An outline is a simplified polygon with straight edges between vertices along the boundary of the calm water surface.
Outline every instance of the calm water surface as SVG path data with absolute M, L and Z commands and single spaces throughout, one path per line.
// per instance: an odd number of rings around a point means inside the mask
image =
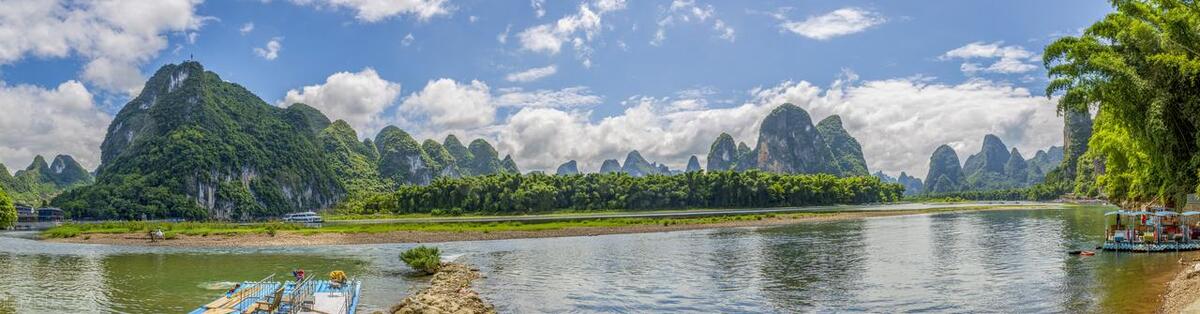
M 1101 254 L 1091 257 L 1068 256 L 1066 250 L 1094 247 L 1101 239 L 1104 207 L 1034 211 L 998 211 L 895 217 L 801 224 L 781 227 L 721 229 L 664 233 L 448 243 L 439 245 L 445 254 L 479 267 L 488 276 L 477 284 L 478 290 L 502 312 L 530 313 L 599 312 L 1071 312 L 1153 312 L 1163 282 L 1173 277 L 1179 254 Z M 284 276 L 297 266 L 320 276 L 334 269 L 342 269 L 364 281 L 363 308 L 367 312 L 385 309 L 425 284 L 428 278 L 410 278 L 396 255 L 413 245 L 366 245 L 253 249 L 171 249 L 47 243 L 0 236 L 0 313 L 140 313 L 183 312 L 210 301 L 232 282 L 258 279 L 274 273 Z

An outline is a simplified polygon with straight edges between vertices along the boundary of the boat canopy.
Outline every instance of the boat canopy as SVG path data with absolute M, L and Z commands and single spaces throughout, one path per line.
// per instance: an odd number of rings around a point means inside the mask
M 1179 213 L 1171 211 L 1158 211 L 1160 212 L 1156 212 L 1155 215 L 1162 216 L 1172 216 L 1179 215 Z
M 1108 212 L 1103 215 L 1107 216 L 1116 215 L 1129 216 L 1152 215 L 1157 214 L 1152 212 L 1144 211 L 1133 211 L 1119 210 L 1117 211 Z M 1172 214 L 1177 214 L 1173 212 L 1169 212 Z M 1200 214 L 1200 212 L 1195 212 L 1196 214 Z
M 1200 215 L 1200 212 L 1194 211 L 1188 211 L 1181 214 L 1184 216 L 1189 216 Z

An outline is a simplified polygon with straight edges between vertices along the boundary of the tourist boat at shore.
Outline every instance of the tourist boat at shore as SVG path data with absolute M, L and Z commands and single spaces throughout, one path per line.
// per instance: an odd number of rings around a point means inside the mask
M 1162 208 L 1157 208 L 1151 211 L 1130 211 L 1122 210 L 1105 213 L 1106 229 L 1106 240 L 1102 246 L 1103 250 L 1116 251 L 1149 252 L 1158 252 L 1200 250 L 1200 212 L 1190 211 L 1181 213 Z
M 343 272 L 337 280 L 318 280 L 308 277 L 299 282 L 295 281 L 276 282 L 270 281 L 273 275 L 256 282 L 243 282 L 217 299 L 190 312 L 192 314 L 228 314 L 232 313 L 259 314 L 309 314 L 356 314 L 362 282 L 355 280 L 347 280 Z

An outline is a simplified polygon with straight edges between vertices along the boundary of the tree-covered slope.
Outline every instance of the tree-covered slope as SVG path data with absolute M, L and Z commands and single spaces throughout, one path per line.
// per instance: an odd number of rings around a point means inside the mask
M 376 137 L 374 142 L 380 155 L 378 170 L 380 176 L 396 184 L 415 184 L 422 185 L 429 184 L 439 170 L 431 167 L 433 160 L 422 148 L 420 144 L 406 132 L 394 126 L 387 126 Z
M 949 145 L 940 145 L 931 156 L 929 166 L 929 171 L 926 177 L 924 191 L 928 193 L 939 193 L 961 191 L 966 183 L 966 179 L 956 153 Z
M 818 131 L 828 146 L 831 153 L 838 168 L 839 175 L 844 176 L 867 176 L 868 172 L 865 160 L 860 143 L 846 131 L 842 124 L 841 116 L 835 115 L 831 115 L 818 123 L 816 127 Z
M 94 185 L 70 191 L 55 199 L 54 203 L 77 217 L 130 218 L 149 218 L 172 217 L 234 219 L 282 214 L 286 212 L 325 208 L 341 198 L 345 192 L 323 154 L 316 135 L 328 119 L 307 108 L 283 109 L 266 103 L 240 85 L 222 80 L 217 74 L 206 71 L 197 61 L 163 66 L 148 81 L 140 94 L 123 107 L 111 123 L 101 147 L 101 162 Z
M 7 189 L 11 198 L 17 203 L 39 207 L 64 191 L 77 187 L 92 184 L 94 180 L 93 176 L 69 155 L 57 155 L 52 164 L 48 164 L 41 155 L 35 157 L 29 166 L 22 170 L 17 171 L 15 175 L 10 175 L 7 169 L 0 165 L 0 187 Z

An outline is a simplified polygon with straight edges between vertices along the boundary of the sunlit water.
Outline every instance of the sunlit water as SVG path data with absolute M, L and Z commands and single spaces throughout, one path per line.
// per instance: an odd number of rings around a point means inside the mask
M 598 312 L 1028 312 L 1153 312 L 1163 282 L 1173 276 L 1179 254 L 1101 254 L 1091 257 L 1069 256 L 1067 250 L 1095 247 L 1103 231 L 1102 208 L 1033 211 L 999 211 L 894 217 L 803 224 L 781 227 L 721 229 L 663 233 L 448 243 L 439 244 L 444 253 L 479 267 L 488 276 L 477 283 L 478 290 L 502 312 L 535 313 Z M 0 236 L 0 313 L 139 313 L 184 312 L 211 300 L 232 282 L 258 279 L 274 273 L 285 276 L 296 266 L 319 276 L 340 268 L 364 281 L 363 312 L 385 309 L 426 284 L 428 278 L 412 278 L 396 256 L 413 245 L 369 245 L 248 249 L 171 249 L 47 243 Z

